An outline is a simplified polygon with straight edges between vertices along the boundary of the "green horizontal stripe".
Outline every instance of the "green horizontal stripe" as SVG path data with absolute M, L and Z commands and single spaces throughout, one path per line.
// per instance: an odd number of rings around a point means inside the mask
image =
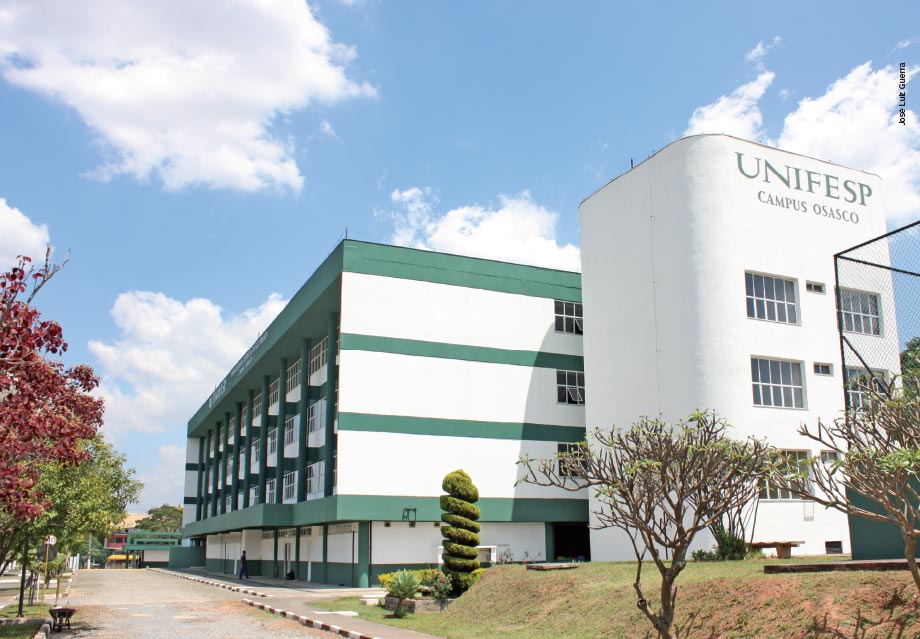
M 340 522 L 369 521 L 402 521 L 404 508 L 415 508 L 417 521 L 439 521 L 441 513 L 439 497 L 390 496 L 384 495 L 341 495 L 292 504 L 261 504 L 192 523 L 183 528 L 183 537 L 193 537 L 252 528 L 282 528 Z M 481 498 L 477 504 L 482 510 L 481 522 L 588 522 L 588 499 Z
M 197 497 L 193 496 L 189 497 L 190 496 L 185 496 L 183 502 L 184 504 L 189 505 L 189 504 L 193 505 L 197 504 Z
M 579 273 L 429 251 L 346 240 L 343 267 L 345 271 L 481 289 L 516 294 L 581 302 L 581 277 Z
M 417 356 L 545 368 L 584 371 L 584 358 L 581 356 L 533 351 L 513 350 L 406 339 L 346 333 L 341 336 L 341 349 L 346 350 L 357 350 Z
M 194 462 L 190 463 L 186 463 L 185 466 L 185 470 L 188 471 L 196 471 L 196 473 L 199 469 L 199 466 L 197 462 Z
M 572 443 L 582 441 L 585 437 L 585 428 L 580 427 L 525 423 L 494 422 L 480 421 L 352 413 L 339 413 L 339 431 L 383 432 L 416 435 L 423 435 L 540 441 L 568 442 Z

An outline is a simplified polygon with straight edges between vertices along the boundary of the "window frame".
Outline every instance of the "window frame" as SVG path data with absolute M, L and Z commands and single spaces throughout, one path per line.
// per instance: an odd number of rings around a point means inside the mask
M 273 478 L 266 480 L 265 487 L 266 496 L 265 503 L 267 504 L 271 504 L 275 503 L 276 491 L 276 480 Z
M 808 410 L 806 380 L 804 372 L 804 362 L 800 360 L 794 360 L 755 355 L 751 355 L 749 363 L 751 375 L 752 399 L 754 407 L 765 408 L 773 408 L 789 410 Z M 783 364 L 789 364 L 792 383 L 787 384 L 783 382 Z M 768 363 L 767 369 L 770 379 L 766 382 L 762 381 L 763 364 L 758 364 L 755 369 L 754 361 Z M 773 364 L 779 364 L 780 383 L 774 383 L 772 378 L 775 372 Z M 786 405 L 786 388 L 790 389 L 792 400 L 792 405 Z M 770 388 L 769 403 L 764 403 L 764 388 Z M 779 405 L 774 402 L 777 387 L 783 402 Z M 798 367 L 800 384 L 796 386 L 794 382 L 795 374 L 795 367 Z M 801 400 L 801 405 L 796 405 L 796 389 L 800 390 Z
M 585 403 L 585 382 L 584 371 L 576 371 L 560 369 L 556 369 L 557 405 L 568 405 L 583 406 Z M 560 375 L 564 376 L 564 380 L 560 381 Z
M 811 451 L 799 449 L 783 449 L 779 452 L 790 461 L 793 459 L 798 467 L 806 470 L 807 476 L 804 481 L 808 494 L 814 494 L 814 481 L 811 468 Z M 761 486 L 759 494 L 759 499 L 763 501 L 779 502 L 800 501 L 810 501 L 807 497 L 795 495 L 790 491 L 784 488 L 774 488 L 770 486 L 769 480 L 765 480 Z M 772 491 L 777 496 L 769 496 Z
M 296 470 L 283 474 L 282 497 L 282 503 L 287 503 L 296 502 Z
M 881 298 L 880 293 L 858 289 L 838 287 L 838 296 L 840 323 L 841 330 L 846 333 L 876 337 L 884 337 L 884 324 L 882 315 Z M 875 299 L 876 315 L 866 313 L 861 310 L 855 312 L 852 308 L 852 298 L 854 294 L 860 296 L 864 295 Z M 861 325 L 865 323 L 865 318 L 875 318 L 877 323 L 877 331 L 855 330 L 857 315 Z M 850 303 L 850 310 L 844 310 L 844 294 Z M 851 328 L 846 327 L 848 315 L 851 319 Z
M 872 376 L 871 382 L 873 385 L 882 384 L 887 384 L 889 380 L 889 372 L 883 369 L 872 369 L 868 372 L 861 366 L 844 366 L 844 381 L 846 396 L 846 402 L 847 408 L 859 410 L 871 408 L 871 389 L 867 386 L 861 388 L 853 388 L 850 386 L 860 380 L 853 378 L 864 378 L 870 371 Z M 876 388 L 876 392 L 885 390 L 882 388 Z M 858 399 L 855 403 L 853 400 L 854 397 Z M 852 372 L 856 374 L 851 376 Z
M 277 453 L 278 445 L 278 428 L 274 427 L 268 431 L 267 436 L 267 451 L 268 455 L 272 455 Z
M 577 443 L 563 442 L 557 442 L 557 474 L 561 478 L 584 479 L 585 475 L 582 469 L 584 468 L 583 459 L 578 454 L 581 450 L 581 444 Z M 558 455 L 572 455 L 569 457 L 563 458 Z
M 801 310 L 797 279 L 755 271 L 745 270 L 745 302 L 747 318 L 767 322 L 797 326 L 801 324 Z M 776 295 L 776 282 L 783 282 L 783 300 L 778 299 Z M 791 293 L 794 299 L 791 303 L 785 299 L 788 290 L 787 283 L 791 285 Z M 757 297 L 757 278 L 762 278 L 761 289 L 763 296 Z M 773 297 L 767 297 L 767 280 L 770 280 Z M 790 306 L 795 317 L 793 321 L 789 321 Z M 788 319 L 779 319 L 781 312 Z M 758 309 L 762 309 L 763 317 L 758 315 Z M 774 317 L 769 317 L 771 309 Z
M 566 300 L 554 299 L 554 328 L 556 333 L 564 334 L 583 335 L 583 303 Z

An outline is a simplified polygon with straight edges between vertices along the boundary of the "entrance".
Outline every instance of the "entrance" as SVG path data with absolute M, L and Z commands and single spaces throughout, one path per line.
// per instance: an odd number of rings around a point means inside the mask
M 547 560 L 554 560 L 561 557 L 567 560 L 584 561 L 590 561 L 590 530 L 587 523 L 553 523 L 554 534 L 555 556 Z

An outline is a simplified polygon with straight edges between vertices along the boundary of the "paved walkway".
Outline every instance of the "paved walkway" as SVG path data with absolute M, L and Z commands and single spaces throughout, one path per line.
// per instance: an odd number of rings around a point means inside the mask
M 325 629 L 330 628 L 339 635 L 351 637 L 369 637 L 375 639 L 440 639 L 435 636 L 376 623 L 323 610 L 319 607 L 322 601 L 346 597 L 380 597 L 386 592 L 379 588 L 344 588 L 302 581 L 263 577 L 241 580 L 232 576 L 195 569 L 174 572 L 189 576 L 203 578 L 225 587 L 209 586 L 214 590 L 230 593 L 229 587 L 240 587 L 257 592 L 265 597 L 244 593 L 243 598 L 252 606 L 276 612 L 292 619 L 289 623 L 309 621 L 306 625 Z M 174 576 L 179 581 L 185 581 Z
M 70 593 L 61 603 L 77 608 L 72 630 L 55 633 L 56 637 L 72 637 L 83 639 L 177 639 L 191 637 L 198 639 L 236 639 L 240 637 L 270 636 L 281 639 L 333 639 L 331 634 L 301 627 L 291 622 L 244 606 L 237 593 L 145 570 L 106 570 L 81 571 L 75 574 Z

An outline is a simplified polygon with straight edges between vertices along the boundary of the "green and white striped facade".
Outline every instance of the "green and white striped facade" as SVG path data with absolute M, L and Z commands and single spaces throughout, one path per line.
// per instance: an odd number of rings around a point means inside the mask
M 469 473 L 481 492 L 482 544 L 494 556 L 508 550 L 516 559 L 555 557 L 558 531 L 587 530 L 588 495 L 516 483 L 522 473 L 516 462 L 520 456 L 551 457 L 562 444 L 581 441 L 585 432 L 584 405 L 560 400 L 559 374 L 584 372 L 582 335 L 555 330 L 557 302 L 581 303 L 580 275 L 575 273 L 347 240 L 326 259 L 188 423 L 184 536 L 205 542 L 208 568 L 233 573 L 242 550 L 246 549 L 251 573 L 270 575 L 294 570 L 299 578 L 325 583 L 364 586 L 374 583 L 377 575 L 403 567 L 438 565 L 441 482 L 445 474 L 460 467 Z

